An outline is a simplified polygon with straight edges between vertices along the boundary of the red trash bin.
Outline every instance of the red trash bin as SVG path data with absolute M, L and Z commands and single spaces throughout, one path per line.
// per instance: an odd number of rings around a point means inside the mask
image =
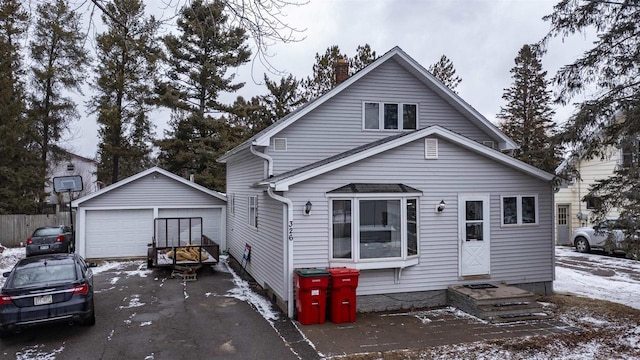
M 296 303 L 297 319 L 302 325 L 317 324 L 324 324 L 326 316 L 326 293 L 329 281 L 329 272 L 325 269 L 295 269 Z
M 356 290 L 358 283 L 359 271 L 355 269 L 345 268 L 328 268 L 331 278 L 330 313 L 331 321 L 335 323 L 351 322 L 355 322 L 356 314 Z

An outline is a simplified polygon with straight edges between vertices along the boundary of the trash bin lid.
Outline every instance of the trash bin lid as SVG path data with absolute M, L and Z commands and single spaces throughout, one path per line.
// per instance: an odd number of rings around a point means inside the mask
M 296 269 L 295 271 L 299 276 L 306 277 L 318 277 L 329 276 L 329 272 L 325 269 L 321 268 L 305 268 L 301 269 Z
M 337 267 L 333 268 L 329 268 L 328 270 L 332 277 L 333 276 L 342 276 L 359 275 L 359 271 L 360 270 L 343 267 Z

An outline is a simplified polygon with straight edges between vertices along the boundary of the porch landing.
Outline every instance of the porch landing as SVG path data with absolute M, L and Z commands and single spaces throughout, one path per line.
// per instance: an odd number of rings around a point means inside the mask
M 546 319 L 550 316 L 542 310 L 542 305 L 536 301 L 536 295 L 528 291 L 519 288 L 498 283 L 490 284 L 459 285 L 449 287 L 447 291 L 447 302 L 463 311 L 473 315 L 481 319 L 495 323 L 499 323 L 526 320 L 537 320 Z

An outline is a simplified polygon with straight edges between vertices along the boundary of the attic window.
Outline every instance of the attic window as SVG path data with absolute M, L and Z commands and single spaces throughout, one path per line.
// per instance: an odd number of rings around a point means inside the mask
M 417 122 L 417 113 L 418 111 L 417 104 L 405 103 L 363 102 L 363 129 L 368 130 L 415 130 Z
M 287 151 L 287 139 L 285 138 L 274 138 L 272 143 L 273 151 Z
M 426 138 L 425 141 L 425 159 L 438 159 L 438 139 L 436 138 Z
M 72 163 L 68 163 L 67 166 L 67 171 L 69 172 L 73 172 L 75 169 L 75 165 Z
M 483 141 L 483 143 L 484 145 L 493 149 L 496 149 L 495 142 L 493 141 Z

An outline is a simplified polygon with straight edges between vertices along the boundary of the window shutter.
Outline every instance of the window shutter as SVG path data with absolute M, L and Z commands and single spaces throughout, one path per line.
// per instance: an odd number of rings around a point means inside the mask
M 287 149 L 287 139 L 285 138 L 274 138 L 273 141 L 273 150 L 276 151 L 286 151 Z
M 438 157 L 438 139 L 436 138 L 425 138 L 425 159 L 437 159 Z

